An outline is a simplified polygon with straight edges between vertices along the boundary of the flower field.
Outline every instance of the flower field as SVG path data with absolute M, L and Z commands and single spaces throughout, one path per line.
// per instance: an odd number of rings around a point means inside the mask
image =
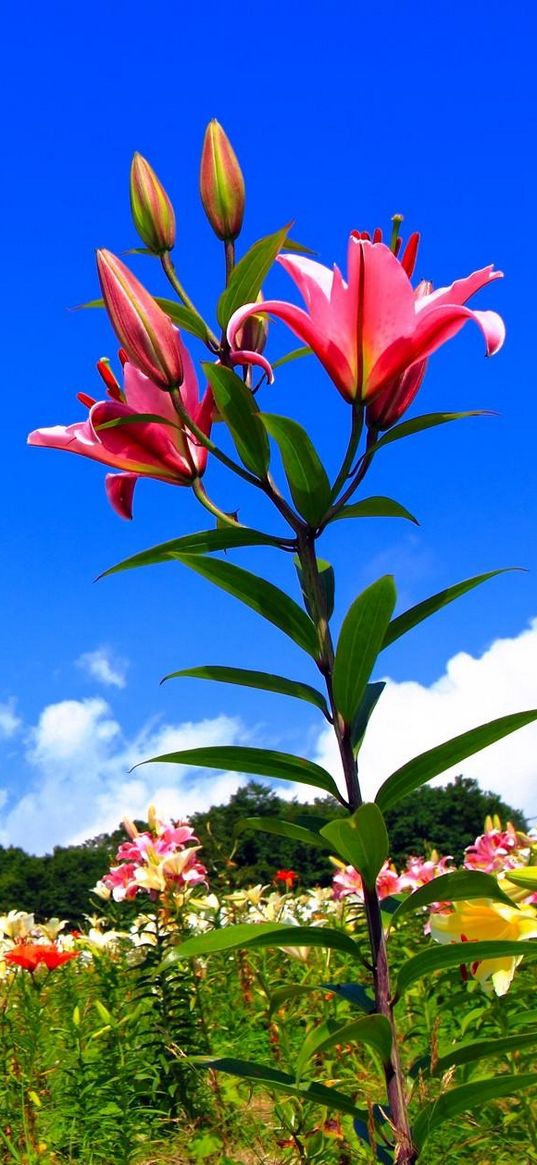
M 274 870 L 273 884 L 233 889 L 209 884 L 201 850 L 188 823 L 161 821 L 151 808 L 145 830 L 125 820 L 125 840 L 95 889 L 103 910 L 73 932 L 58 918 L 36 924 L 33 915 L 14 909 L 0 919 L 1 994 L 0 1037 L 5 1073 L 0 1090 L 0 1160 L 7 1162 L 209 1162 L 238 1165 L 316 1160 L 326 1165 L 389 1160 L 390 1114 L 385 1105 L 383 1081 L 384 1032 L 374 1023 L 371 978 L 366 953 L 359 976 L 345 945 L 350 939 L 367 949 L 362 879 L 355 869 L 326 854 L 333 884 L 301 892 L 297 870 Z M 376 879 L 398 995 L 396 1006 L 411 1113 L 419 1111 L 418 1128 L 445 1107 L 445 1122 L 427 1138 L 421 1159 L 433 1165 L 448 1153 L 452 1161 L 508 1162 L 507 1128 L 521 1160 L 537 1160 L 535 1106 L 519 1088 L 537 1069 L 537 1009 L 531 1009 L 536 974 L 529 958 L 476 959 L 472 944 L 483 939 L 525 940 L 537 936 L 535 900 L 537 839 L 489 818 L 458 870 L 447 856 L 412 857 L 400 872 L 387 861 Z M 505 1080 L 505 1095 L 472 1112 L 472 1089 L 490 1055 L 497 1078 Z M 468 961 L 427 972 L 426 957 L 461 941 L 470 943 Z M 478 898 L 481 878 L 495 880 L 499 897 Z M 212 953 L 196 954 L 197 945 L 210 942 Z M 418 944 L 420 953 L 404 965 L 409 951 Z M 462 883 L 472 898 L 460 900 Z M 450 885 L 459 900 L 450 905 Z

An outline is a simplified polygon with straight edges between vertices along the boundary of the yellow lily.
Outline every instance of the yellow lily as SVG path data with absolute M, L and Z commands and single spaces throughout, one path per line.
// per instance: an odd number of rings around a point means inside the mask
M 454 903 L 451 913 L 431 913 L 431 935 L 437 941 L 444 943 L 459 941 L 507 940 L 520 941 L 537 937 L 537 912 L 530 906 L 516 907 L 490 900 L 476 900 Z M 483 985 L 490 979 L 495 992 L 499 997 L 507 992 L 514 976 L 514 972 L 521 960 L 523 956 L 486 959 L 472 964 L 472 974 Z

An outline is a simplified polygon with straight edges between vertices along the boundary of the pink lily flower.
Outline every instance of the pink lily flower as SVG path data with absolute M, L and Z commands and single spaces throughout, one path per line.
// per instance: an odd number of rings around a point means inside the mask
M 101 462 L 122 472 L 105 476 L 105 487 L 110 504 L 121 517 L 132 519 L 132 502 L 134 490 L 139 477 L 150 477 L 176 485 L 188 486 L 205 471 L 208 452 L 185 427 L 175 411 L 170 396 L 127 360 L 124 366 L 124 383 L 122 391 L 116 383 L 107 365 L 100 361 L 98 366 L 106 383 L 110 399 L 98 402 L 82 393 L 79 399 L 90 408 L 87 420 L 70 425 L 39 429 L 29 434 L 28 443 L 32 445 L 61 449 Z M 203 433 L 209 436 L 213 409 L 213 398 L 209 388 L 199 401 L 196 373 L 188 351 L 177 333 L 177 341 L 180 347 L 184 378 L 179 391 L 185 408 Z M 160 416 L 161 421 L 129 421 L 139 413 Z M 124 420 L 128 423 L 112 424 Z
M 488 355 L 493 355 L 503 344 L 505 333 L 503 321 L 496 312 L 474 311 L 464 306 L 471 295 L 503 274 L 489 266 L 443 288 L 417 298 L 406 269 L 413 269 L 410 262 L 399 262 L 388 246 L 351 232 L 348 249 L 348 280 L 344 280 L 337 266 L 331 270 L 311 259 L 296 254 L 279 256 L 278 260 L 295 282 L 304 298 L 306 310 L 281 300 L 265 300 L 263 310 L 283 320 L 302 341 L 312 349 L 345 399 L 369 402 L 384 389 L 426 359 L 445 342 L 457 334 L 469 318 L 478 324 L 484 336 Z M 250 315 L 260 314 L 260 304 L 246 304 L 234 313 L 228 325 L 228 341 L 233 348 L 238 330 Z

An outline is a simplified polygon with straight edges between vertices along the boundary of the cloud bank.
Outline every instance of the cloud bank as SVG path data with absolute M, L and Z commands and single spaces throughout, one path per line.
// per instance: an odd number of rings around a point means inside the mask
M 462 651 L 450 659 L 442 676 L 428 687 L 412 681 L 398 683 L 387 678 L 387 685 L 374 713 L 360 757 L 361 780 L 365 797 L 370 799 L 386 777 L 413 757 L 471 728 L 504 715 L 537 707 L 537 622 L 535 618 L 528 629 L 516 637 L 496 640 L 478 659 Z M 476 778 L 482 788 L 499 793 L 515 808 L 522 808 L 530 818 L 537 815 L 537 724 L 528 726 L 450 769 L 432 783 L 443 784 L 459 773 Z M 338 780 L 341 770 L 329 728 L 320 734 L 314 760 L 326 767 Z
M 154 801 L 163 815 L 180 817 L 225 801 L 248 777 L 169 764 L 146 765 L 130 773 L 133 766 L 147 758 L 180 749 L 216 744 L 251 744 L 256 735 L 240 719 L 216 714 L 210 718 L 173 724 L 152 720 L 133 737 L 126 736 L 108 701 L 96 695 L 83 699 L 66 699 L 44 707 L 35 725 L 25 731 L 11 701 L 0 705 L 0 736 L 5 738 L 11 772 L 26 772 L 26 790 L 21 794 L 20 785 L 0 790 L 0 803 L 3 807 L 0 844 L 14 844 L 36 853 L 48 852 L 56 845 L 77 843 L 115 828 L 123 816 L 144 817 L 148 804 Z M 428 687 L 414 681 L 394 682 L 390 678 L 375 712 L 359 759 L 364 796 L 370 798 L 388 775 L 412 757 L 472 727 L 508 713 L 537 707 L 537 618 L 519 636 L 495 641 L 479 658 L 462 652 L 450 659 L 442 676 Z M 459 772 L 477 779 L 482 788 L 499 792 L 511 806 L 523 809 L 530 818 L 537 816 L 537 725 L 528 726 L 443 774 L 435 783 L 444 783 Z M 310 757 L 339 777 L 337 757 L 330 731 L 326 729 L 311 737 Z M 304 799 L 319 793 L 304 786 L 275 783 L 283 796 Z

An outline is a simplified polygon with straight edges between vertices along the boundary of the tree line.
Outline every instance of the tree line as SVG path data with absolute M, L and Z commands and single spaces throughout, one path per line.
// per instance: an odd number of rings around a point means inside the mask
M 246 818 L 269 816 L 312 827 L 314 819 L 336 817 L 342 809 L 331 797 L 316 798 L 310 803 L 284 800 L 271 788 L 252 780 L 232 795 L 227 803 L 191 815 L 191 823 L 203 847 L 202 856 L 214 888 L 273 882 L 277 869 L 291 869 L 299 875 L 299 888 L 330 884 L 333 870 L 324 852 L 274 835 L 250 831 L 235 835 L 237 825 Z M 113 861 L 117 847 L 125 837 L 120 827 L 116 831 L 93 838 L 79 846 L 55 847 L 52 853 L 41 856 L 30 855 L 18 847 L 0 847 L 0 914 L 14 908 L 34 913 L 39 921 L 53 916 L 67 919 L 73 925 L 80 925 L 86 915 L 103 911 L 103 902 L 91 894 L 91 890 Z M 422 787 L 386 815 L 393 861 L 400 868 L 411 854 L 427 854 L 434 848 L 460 862 L 465 848 L 482 830 L 486 814 L 498 814 L 504 823 L 510 819 L 518 829 L 528 829 L 524 815 L 506 804 L 497 794 L 482 791 L 474 779 L 459 777 L 444 787 Z

